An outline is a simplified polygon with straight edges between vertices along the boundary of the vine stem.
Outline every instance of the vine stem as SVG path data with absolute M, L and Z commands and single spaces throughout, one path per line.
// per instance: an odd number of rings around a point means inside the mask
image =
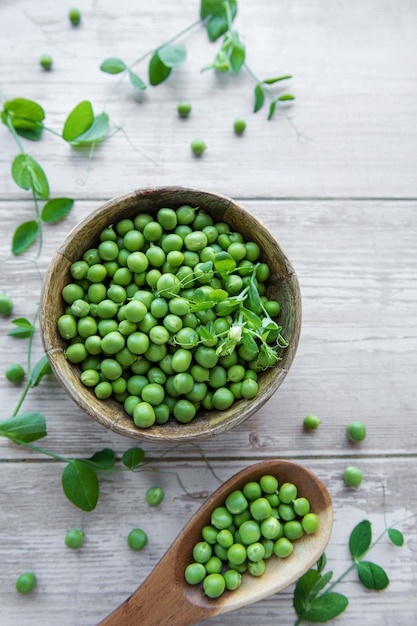
M 31 361 L 31 357 L 34 333 L 32 332 L 29 337 L 27 353 L 27 363 L 28 379 L 18 402 L 12 415 L 14 418 L 18 413 L 25 399 L 28 392 L 31 387 L 31 378 L 32 372 Z M 38 317 L 39 311 L 39 307 L 38 307 L 34 316 L 32 326 L 35 326 Z

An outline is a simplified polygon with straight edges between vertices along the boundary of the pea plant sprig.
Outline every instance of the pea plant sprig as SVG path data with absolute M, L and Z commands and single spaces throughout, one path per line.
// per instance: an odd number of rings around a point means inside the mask
M 364 560 L 369 551 L 379 543 L 386 534 L 393 545 L 400 547 L 404 544 L 404 536 L 398 529 L 386 526 L 381 534 L 372 543 L 372 526 L 370 520 L 363 520 L 354 527 L 349 538 L 349 552 L 353 562 L 336 580 L 329 584 L 333 576 L 333 571 L 323 572 L 328 560 L 325 554 L 320 558 L 315 567 L 306 572 L 298 581 L 295 587 L 293 597 L 293 604 L 297 617 L 294 626 L 298 626 L 302 622 L 325 623 L 337 617 L 348 607 L 349 601 L 345 595 L 332 591 L 352 570 L 356 569 L 359 581 L 366 589 L 380 591 L 386 588 L 390 582 L 388 576 L 382 567 L 370 561 Z

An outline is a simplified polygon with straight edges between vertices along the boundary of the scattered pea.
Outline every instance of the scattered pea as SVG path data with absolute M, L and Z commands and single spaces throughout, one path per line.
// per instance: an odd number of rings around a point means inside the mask
M 195 156 L 200 156 L 203 154 L 207 147 L 206 143 L 201 139 L 194 139 L 191 143 L 191 149 Z
M 152 486 L 154 487 L 149 488 L 146 494 L 146 499 L 147 503 L 151 506 L 158 506 L 163 501 L 164 497 L 164 492 L 162 488 L 157 486 Z
M 14 383 L 20 383 L 24 379 L 25 373 L 24 368 L 19 364 L 10 364 L 6 369 L 5 375 L 8 381 Z
M 35 574 L 31 572 L 25 572 L 18 577 L 16 581 L 16 590 L 22 594 L 26 594 L 32 592 L 35 588 L 37 584 L 37 580 Z
M 237 135 L 239 135 L 243 134 L 246 128 L 246 124 L 245 120 L 237 118 L 237 119 L 234 120 L 234 125 L 233 123 L 234 130 Z
M 363 474 L 360 469 L 353 466 L 347 466 L 344 471 L 344 480 L 346 485 L 352 487 L 358 487 L 361 483 L 363 479 Z
M 44 70 L 49 71 L 52 67 L 53 61 L 51 56 L 46 54 L 45 54 L 40 57 L 39 62 L 40 65 Z
M 4 292 L 3 291 L 0 295 L 0 315 L 3 316 L 9 316 L 13 309 L 13 302 L 11 298 Z
M 353 421 L 348 424 L 347 429 L 347 435 L 349 440 L 353 442 L 358 442 L 364 440 L 366 436 L 366 427 L 364 423 L 360 421 Z
M 147 545 L 148 539 L 147 534 L 143 530 L 139 528 L 135 528 L 129 532 L 127 539 L 128 546 L 133 550 L 138 551 L 143 549 Z
M 77 26 L 81 21 L 81 14 L 80 10 L 76 8 L 73 8 L 69 10 L 68 17 L 72 25 Z
M 181 118 L 187 118 L 191 112 L 192 108 L 192 106 L 190 103 L 185 101 L 182 101 L 178 103 L 177 107 L 177 111 L 178 113 Z
M 84 542 L 85 535 L 83 531 L 78 529 L 72 529 L 67 532 L 65 539 L 65 545 L 69 548 L 75 550 L 81 548 Z
M 317 429 L 321 422 L 321 421 L 317 416 L 313 414 L 308 414 L 304 419 L 303 424 L 305 429 L 308 430 L 313 430 Z

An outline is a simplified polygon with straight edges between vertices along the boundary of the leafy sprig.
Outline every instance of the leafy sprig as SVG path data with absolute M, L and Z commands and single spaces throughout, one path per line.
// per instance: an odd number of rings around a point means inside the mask
M 380 591 L 386 588 L 389 583 L 388 575 L 382 567 L 370 561 L 364 560 L 365 556 L 386 534 L 393 545 L 401 547 L 404 542 L 403 534 L 397 529 L 386 526 L 384 530 L 372 544 L 372 528 L 370 520 L 363 520 L 353 528 L 349 538 L 349 552 L 353 563 L 333 582 L 329 585 L 333 575 L 333 570 L 323 574 L 327 561 L 325 553 L 318 561 L 315 568 L 311 569 L 299 579 L 295 587 L 293 597 L 293 605 L 298 618 L 294 625 L 298 626 L 303 620 L 314 623 L 325 623 L 340 615 L 347 607 L 349 603 L 347 596 L 331 590 L 355 568 L 359 581 L 366 589 Z

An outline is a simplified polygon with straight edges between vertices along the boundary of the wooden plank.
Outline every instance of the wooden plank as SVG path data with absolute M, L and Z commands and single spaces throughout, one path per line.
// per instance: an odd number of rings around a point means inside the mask
M 184 184 L 246 197 L 417 197 L 415 144 L 416 72 L 415 5 L 404 0 L 377 0 L 353 7 L 347 0 L 339 1 L 337 9 L 324 0 L 304 2 L 302 8 L 286 3 L 249 2 L 242 0 L 236 25 L 247 48 L 249 65 L 260 78 L 291 73 L 295 77 L 284 86 L 273 87 L 274 95 L 291 92 L 297 96 L 295 106 L 278 111 L 275 119 L 268 123 L 266 109 L 252 116 L 254 82 L 246 76 L 226 77 L 199 70 L 213 59 L 218 45 L 209 43 L 201 26 L 184 38 L 189 54 L 187 64 L 169 81 L 138 96 L 124 80 L 117 95 L 109 101 L 107 109 L 115 123 L 124 127 L 130 141 L 120 132 L 97 150 L 89 176 L 86 156 L 80 157 L 57 137 L 47 136 L 39 143 L 27 145 L 27 150 L 42 163 L 50 178 L 53 194 L 79 197 L 110 196 L 144 185 Z M 0 52 L 7 62 L 0 67 L 0 80 L 5 99 L 21 96 L 41 101 L 47 113 L 47 123 L 60 134 L 66 116 L 80 99 L 91 99 L 98 113 L 105 104 L 118 78 L 104 75 L 98 68 L 105 56 L 118 56 L 130 62 L 194 22 L 198 15 L 197 3 L 186 0 L 159 3 L 158 33 L 153 27 L 154 11 L 152 5 L 133 8 L 127 0 L 119 2 L 116 10 L 110 2 L 86 6 L 80 29 L 70 28 L 63 10 L 44 0 L 38 12 L 27 0 L 2 5 Z M 5 128 L 1 129 L 0 171 L 4 172 L 0 192 L 2 199 L 23 197 L 8 175 L 11 159 L 18 151 Z M 209 147 L 202 159 L 193 158 L 188 144 L 197 136 L 203 136 Z M 175 109 L 178 100 L 188 98 L 193 104 L 193 115 L 186 121 L 178 119 Z M 37 58 L 47 50 L 55 59 L 54 71 L 46 73 L 37 66 Z M 231 124 L 237 115 L 247 119 L 248 127 L 244 137 L 234 137 Z M 146 79 L 146 64 L 138 64 L 137 71 Z
M 186 495 L 179 487 L 173 474 L 161 473 L 136 475 L 129 472 L 103 477 L 101 498 L 97 510 L 90 514 L 81 512 L 66 501 L 58 487 L 61 463 L 3 464 L 0 503 L 2 514 L 2 537 L 13 539 L 1 545 L 0 592 L 3 624 L 29 625 L 34 621 L 46 625 L 84 625 L 96 623 L 132 592 L 145 578 L 200 503 Z M 414 482 L 416 464 L 406 459 L 364 459 L 362 463 L 365 479 L 358 491 L 343 487 L 341 475 L 345 464 L 345 459 L 312 460 L 302 459 L 327 485 L 334 501 L 334 531 L 327 550 L 328 566 L 338 576 L 349 566 L 348 539 L 353 526 L 365 518 L 371 521 L 375 539 L 384 529 L 383 492 L 385 488 L 386 523 L 395 526 L 405 534 L 405 544 L 401 549 L 390 545 L 386 537 L 367 557 L 385 568 L 391 581 L 387 590 L 380 593 L 366 592 L 358 583 L 353 571 L 336 590 L 349 596 L 350 606 L 337 622 L 346 625 L 357 623 L 365 611 L 368 623 L 377 626 L 383 613 L 386 624 L 412 624 L 417 616 L 417 603 L 411 594 L 416 582 L 414 533 L 416 501 Z M 260 619 L 269 626 L 279 621 L 286 624 L 295 623 L 291 588 L 255 605 L 213 619 L 211 623 L 220 625 L 251 624 Z M 218 483 L 201 462 L 163 463 L 155 468 L 178 473 L 189 491 L 195 495 L 211 493 Z M 14 581 L 21 571 L 33 570 L 38 576 L 38 589 L 28 597 L 19 596 L 14 589 Z M 141 527 L 148 533 L 149 541 L 143 552 L 134 553 L 126 545 L 127 534 L 133 527 Z M 64 546 L 65 533 L 71 527 L 82 528 L 86 536 L 84 546 L 76 553 Z M 149 508 L 144 499 L 146 489 L 153 484 L 161 484 L 167 496 L 159 508 Z M 245 465 L 242 461 L 213 464 L 221 479 L 226 479 Z

